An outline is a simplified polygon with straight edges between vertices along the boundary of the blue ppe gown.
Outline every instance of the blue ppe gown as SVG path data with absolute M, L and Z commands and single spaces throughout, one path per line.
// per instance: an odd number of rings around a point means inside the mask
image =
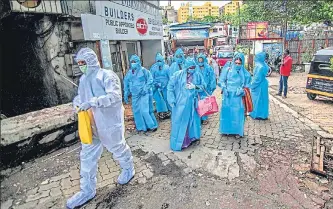
M 170 145 L 171 149 L 175 151 L 179 151 L 183 148 L 187 147 L 193 141 L 200 139 L 201 133 L 201 120 L 196 110 L 198 101 L 198 95 L 206 86 L 203 77 L 196 67 L 193 71 L 185 70 L 177 71 L 174 75 L 170 80 L 168 86 L 168 102 L 172 108 L 171 122 L 171 126 Z M 193 59 L 189 59 L 191 60 L 186 60 L 185 67 L 188 69 L 189 66 L 195 66 L 195 63 Z M 193 84 L 198 88 L 194 89 L 187 89 L 186 86 L 189 82 Z
M 131 67 L 128 71 L 124 79 L 124 98 L 126 103 L 128 103 L 128 98 L 131 94 L 132 98 L 132 109 L 134 117 L 135 124 L 138 131 L 145 131 L 157 129 L 158 125 L 156 118 L 154 114 L 153 103 L 153 95 L 152 90 L 153 82 L 153 78 L 151 74 L 148 70 L 141 66 L 140 58 L 136 55 L 132 55 L 130 60 L 136 62 L 130 64 L 136 64 L 136 67 L 134 68 Z
M 184 69 L 185 56 L 183 50 L 179 48 L 178 48 L 175 53 L 173 59 L 174 57 L 174 61 L 171 65 L 169 69 L 169 78 L 171 78 L 175 72 L 179 71 L 180 70 Z
M 98 59 L 94 51 L 88 48 L 83 48 L 77 53 L 76 61 L 85 61 L 87 65 L 87 72 L 81 76 L 78 91 L 78 95 L 74 99 L 73 104 L 76 109 L 84 103 L 88 103 L 91 108 L 96 126 L 92 126 L 93 134 L 93 144 L 82 144 L 82 148 L 80 154 L 80 177 L 80 192 L 76 194 L 67 201 L 66 206 L 71 209 L 84 204 L 95 196 L 97 179 L 96 177 L 98 161 L 103 151 L 103 146 L 113 154 L 114 159 L 118 161 L 121 168 L 122 172 L 118 178 L 118 182 L 122 184 L 127 183 L 135 174 L 132 154 L 130 149 L 125 140 L 124 133 L 124 109 L 122 103 L 121 84 L 119 78 L 113 71 L 109 70 L 101 69 L 99 63 Z
M 206 85 L 206 89 L 207 93 L 205 91 L 200 92 L 200 99 L 203 99 L 207 97 L 208 95 L 206 94 L 212 95 L 216 88 L 216 77 L 214 71 L 210 65 L 208 63 L 206 56 L 203 54 L 199 54 L 197 58 L 197 63 L 199 67 L 199 71 L 202 75 L 205 81 Z M 203 116 L 201 119 L 205 121 L 206 120 L 208 119 L 208 116 Z M 199 58 L 201 58 L 203 59 L 203 63 L 201 63 L 199 62 Z
M 268 85 L 268 81 L 266 78 L 269 68 L 265 61 L 265 56 L 266 56 L 265 52 L 261 52 L 256 55 L 255 60 L 255 65 L 254 72 L 250 88 L 251 88 L 251 93 L 253 104 L 253 110 L 250 114 L 250 116 L 254 119 L 267 119 L 269 115 L 269 100 Z
M 169 67 L 168 65 L 164 63 L 164 59 L 162 55 L 158 53 L 155 58 L 156 62 L 151 68 L 150 71 L 152 75 L 153 79 L 153 97 L 156 103 L 156 107 L 157 113 L 159 113 L 171 111 L 171 107 L 169 105 L 167 101 L 167 85 L 169 81 Z
M 244 96 L 244 87 L 249 87 L 251 78 L 250 79 L 250 74 L 244 67 L 245 56 L 241 53 L 238 53 L 233 61 L 239 57 L 242 61 L 242 65 L 238 66 L 233 63 L 227 63 L 223 69 L 219 81 L 219 85 L 222 89 L 223 94 L 222 99 L 222 104 L 220 116 L 220 134 L 233 134 L 241 136 L 244 136 L 245 110 L 245 108 L 242 100 L 242 96 Z

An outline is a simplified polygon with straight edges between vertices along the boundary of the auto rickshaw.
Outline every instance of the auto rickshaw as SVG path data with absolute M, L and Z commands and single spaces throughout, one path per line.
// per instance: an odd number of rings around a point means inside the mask
M 314 100 L 317 96 L 317 95 L 322 96 L 333 98 L 333 47 L 327 47 L 329 48 L 322 49 L 316 52 L 311 62 L 310 70 L 307 76 L 307 80 L 306 87 L 307 96 L 310 100 Z

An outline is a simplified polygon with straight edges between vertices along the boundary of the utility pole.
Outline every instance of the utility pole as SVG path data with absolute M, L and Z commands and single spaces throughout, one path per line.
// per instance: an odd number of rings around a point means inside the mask
M 241 25 L 240 10 L 240 3 L 238 0 L 237 4 L 238 10 L 238 18 L 239 22 L 238 27 L 238 42 L 240 39 L 240 31 Z M 237 45 L 237 42 L 236 43 Z

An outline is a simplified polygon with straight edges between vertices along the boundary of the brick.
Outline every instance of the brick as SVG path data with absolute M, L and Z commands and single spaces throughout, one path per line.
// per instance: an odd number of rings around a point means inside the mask
M 70 177 L 70 173 L 68 173 L 58 176 L 52 177 L 50 180 L 50 182 L 61 181 L 59 180 L 64 179 Z
M 26 202 L 30 202 L 41 199 L 42 198 L 48 197 L 50 192 L 50 190 L 45 190 L 47 191 L 42 191 L 37 193 L 33 195 L 28 196 L 26 200 Z
M 70 172 L 70 176 L 71 180 L 75 180 L 80 179 L 80 170 L 78 169 L 74 169 L 76 170 L 71 170 Z
M 57 197 L 62 195 L 62 191 L 61 191 L 60 187 L 56 188 L 52 188 L 50 192 L 50 196 L 53 197 Z
M 73 186 L 71 184 L 70 178 L 64 178 L 66 179 L 62 179 L 60 183 L 62 189 L 67 189 Z
M 38 201 L 36 200 L 34 201 L 28 202 L 24 204 L 16 206 L 15 205 L 15 209 L 33 209 L 37 208 Z
M 59 181 L 55 181 L 57 182 L 52 182 L 48 184 L 40 186 L 39 188 L 39 192 L 42 191 L 49 190 L 56 187 L 59 187 Z

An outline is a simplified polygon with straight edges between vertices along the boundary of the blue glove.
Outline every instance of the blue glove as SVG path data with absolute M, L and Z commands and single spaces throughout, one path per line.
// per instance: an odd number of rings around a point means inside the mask
M 238 88 L 236 92 L 236 96 L 242 96 L 244 94 L 244 90 L 242 88 Z
M 79 111 L 85 111 L 91 108 L 91 104 L 89 102 L 86 102 L 82 103 L 79 107 Z

